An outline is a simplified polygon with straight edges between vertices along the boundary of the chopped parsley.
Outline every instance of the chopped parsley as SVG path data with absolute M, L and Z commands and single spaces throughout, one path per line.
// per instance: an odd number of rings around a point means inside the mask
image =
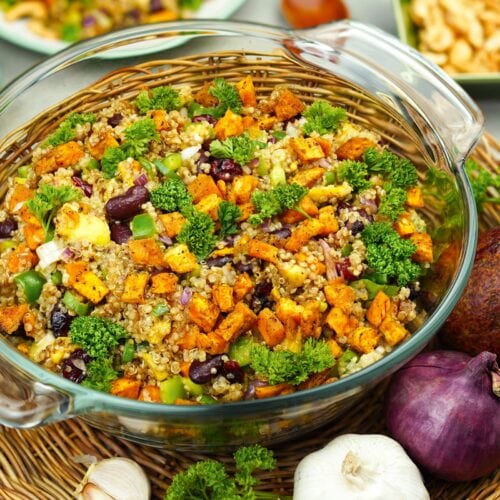
M 172 212 L 179 211 L 185 216 L 191 215 L 192 211 L 193 198 L 189 193 L 182 179 L 177 177 L 172 177 L 150 193 L 150 200 L 154 207 L 166 212 Z
M 272 385 L 287 382 L 293 385 L 297 385 L 307 380 L 312 373 L 317 373 L 327 369 L 333 367 L 335 361 L 329 348 L 326 342 L 322 340 L 317 340 L 309 338 L 303 345 L 303 349 L 299 352 L 271 350 L 263 345 L 257 345 L 252 348 L 251 357 L 251 367 L 259 375 L 267 380 Z
M 218 211 L 218 218 L 220 226 L 220 236 L 223 238 L 230 235 L 236 234 L 238 231 L 238 227 L 237 223 L 239 219 L 242 215 L 241 209 L 236 205 L 230 202 L 224 200 L 219 204 Z
M 86 376 L 81 385 L 96 390 L 104 392 L 110 392 L 112 383 L 118 376 L 118 372 L 113 368 L 112 358 L 106 358 L 93 360 L 87 365 L 87 371 Z
M 349 160 L 345 160 L 340 163 L 337 170 L 337 175 L 339 180 L 347 182 L 355 191 L 362 191 L 369 188 L 372 184 L 367 180 L 368 174 L 368 168 L 366 163 Z
M 186 222 L 182 227 L 180 232 L 177 237 L 177 241 L 186 244 L 191 252 L 200 260 L 204 260 L 213 250 L 217 242 L 217 238 L 214 233 L 215 225 L 212 219 L 205 213 L 197 211 L 193 211 L 193 213 L 188 217 Z
M 172 111 L 181 108 L 183 103 L 179 92 L 171 86 L 161 86 L 153 89 L 149 92 L 145 91 L 140 92 L 134 102 L 140 113 L 145 114 L 151 110 L 161 110 Z
M 216 158 L 223 159 L 232 159 L 241 165 L 245 165 L 253 159 L 255 151 L 259 142 L 252 140 L 247 136 L 243 135 L 236 137 L 230 137 L 221 142 L 220 140 L 215 140 L 210 143 L 210 154 Z
M 336 131 L 341 123 L 346 120 L 347 116 L 345 109 L 338 107 L 334 107 L 325 101 L 317 100 L 302 114 L 307 120 L 303 127 L 304 134 L 311 135 L 312 132 L 316 132 L 321 135 Z
M 370 173 L 374 174 L 378 174 L 391 183 L 391 186 L 403 189 L 408 189 L 417 185 L 418 181 L 418 177 L 416 168 L 409 160 L 400 157 L 388 151 L 378 151 L 373 148 L 368 148 L 364 154 L 364 160 Z
M 218 102 L 216 106 L 208 108 L 205 107 L 196 103 L 192 103 L 190 107 L 190 116 L 194 116 L 198 115 L 207 114 L 214 116 L 216 118 L 222 118 L 228 109 L 239 115 L 243 108 L 242 102 L 236 87 L 228 82 L 223 78 L 215 78 L 209 89 L 210 94 L 217 98 Z
M 68 142 L 76 138 L 75 130 L 78 125 L 82 125 L 86 123 L 94 124 L 96 120 L 94 113 L 72 113 L 66 117 L 66 118 L 58 127 L 55 132 L 48 137 L 43 143 L 43 146 L 57 146 Z
M 405 208 L 404 205 L 407 199 L 407 191 L 398 187 L 394 187 L 390 184 L 386 184 L 384 187 L 386 190 L 386 195 L 382 199 L 379 208 L 379 214 L 388 217 L 391 221 L 395 221 L 401 214 L 405 212 Z

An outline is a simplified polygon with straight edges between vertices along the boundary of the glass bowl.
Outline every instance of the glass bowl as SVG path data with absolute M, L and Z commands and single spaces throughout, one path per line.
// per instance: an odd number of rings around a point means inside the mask
M 217 75 L 235 79 L 251 72 L 259 92 L 266 93 L 277 83 L 286 83 L 308 99 L 323 97 L 346 108 L 351 120 L 378 131 L 393 151 L 411 159 L 418 169 L 427 194 L 427 221 L 439 256 L 423 285 L 427 319 L 409 339 L 377 363 L 335 382 L 285 396 L 220 405 L 181 406 L 147 403 L 118 397 L 84 388 L 34 364 L 4 339 L 0 339 L 0 424 L 23 428 L 37 426 L 77 416 L 110 433 L 145 444 L 183 449 L 213 450 L 257 442 L 268 444 L 290 439 L 326 423 L 369 394 L 371 388 L 414 356 L 430 341 L 457 302 L 471 270 L 477 235 L 477 216 L 473 197 L 462 164 L 482 132 L 482 115 L 464 91 L 437 68 L 384 32 L 353 22 L 344 21 L 297 33 L 262 25 L 232 22 L 190 21 L 131 28 L 77 44 L 34 67 L 4 89 L 0 95 L 0 195 L 5 195 L 5 180 L 30 153 L 44 131 L 72 109 L 75 104 L 89 108 L 118 95 L 127 95 L 143 80 L 191 81 L 199 85 Z M 113 49 L 130 46 L 144 54 L 125 60 L 108 58 Z M 148 53 L 154 43 L 156 53 Z

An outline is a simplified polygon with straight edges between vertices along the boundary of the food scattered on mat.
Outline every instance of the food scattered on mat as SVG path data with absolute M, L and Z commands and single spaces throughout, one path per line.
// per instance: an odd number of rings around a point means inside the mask
M 243 447 L 237 450 L 234 455 L 234 459 L 236 471 L 234 475 L 229 474 L 224 464 L 215 460 L 208 460 L 197 462 L 184 471 L 177 474 L 165 494 L 164 500 L 197 499 L 222 499 L 233 500 L 244 499 L 253 500 L 266 499 L 287 500 L 291 497 L 254 490 L 254 488 L 260 484 L 260 480 L 253 475 L 257 470 L 272 471 L 276 468 L 276 461 L 271 451 L 258 445 Z
M 78 500 L 149 500 L 151 496 L 151 489 L 149 480 L 142 468 L 134 461 L 126 458 L 116 457 L 115 458 L 107 459 L 91 464 L 85 476 L 75 492 Z
M 388 437 L 380 434 L 363 435 L 357 434 L 345 434 L 334 439 L 322 449 L 312 453 L 301 460 L 294 474 L 294 500 L 317 500 L 338 498 L 344 500 L 375 500 L 383 498 L 385 500 L 426 500 L 430 498 L 418 469 L 408 456 L 400 444 Z
M 331 382 L 376 362 L 411 336 L 411 321 L 426 316 L 415 300 L 419 293 L 419 278 L 433 262 L 433 244 L 420 211 L 424 203 L 413 163 L 384 149 L 378 135 L 350 122 L 344 109 L 319 100 L 308 104 L 286 87 L 277 87 L 271 95 L 258 100 L 251 75 L 234 84 L 218 77 L 193 94 L 189 86 L 155 88 L 140 92 L 134 101 L 117 100 L 98 113 L 71 113 L 33 152 L 32 163 L 21 166 L 9 182 L 8 191 L 0 216 L 1 253 L 0 258 L 0 327 L 32 360 L 74 382 L 122 397 L 172 404 L 207 404 L 277 396 Z
M 199 8 L 204 0 L 153 0 L 149 1 L 123 0 L 118 2 L 109 0 L 80 0 L 76 1 L 58 0 L 5 0 L 0 2 L 0 6 L 5 12 L 4 16 L 7 21 L 13 22 L 23 19 L 28 19 L 27 26 L 32 32 L 44 38 L 51 39 L 59 39 L 69 42 L 73 42 L 102 34 L 115 29 L 141 24 L 168 21 L 189 17 Z
M 500 226 L 484 232 L 479 237 L 473 269 L 464 292 L 456 306 L 440 331 L 440 338 L 450 347 L 474 355 L 486 350 L 500 355 Z
M 418 48 L 425 56 L 451 74 L 468 73 L 487 73 L 500 71 L 500 2 L 496 0 L 411 0 L 411 16 L 418 29 Z
M 386 424 L 390 433 L 404 447 L 415 462 L 436 476 L 451 481 L 470 481 L 488 474 L 500 467 L 500 375 L 495 353 L 483 352 L 474 357 L 455 351 L 434 351 L 418 355 L 393 376 L 386 398 Z

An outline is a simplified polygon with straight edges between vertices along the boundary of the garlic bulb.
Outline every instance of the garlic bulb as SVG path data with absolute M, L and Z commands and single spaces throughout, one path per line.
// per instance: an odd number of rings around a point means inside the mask
M 85 476 L 77 489 L 76 494 L 78 500 L 149 500 L 151 494 L 150 483 L 142 468 L 136 463 L 130 459 L 116 457 L 91 464 Z
M 294 483 L 294 500 L 323 500 L 333 498 L 348 500 L 429 500 L 429 495 L 423 483 L 419 470 L 396 441 L 383 435 L 368 435 L 346 434 L 333 440 L 324 448 L 305 457 L 299 464 L 295 472 Z

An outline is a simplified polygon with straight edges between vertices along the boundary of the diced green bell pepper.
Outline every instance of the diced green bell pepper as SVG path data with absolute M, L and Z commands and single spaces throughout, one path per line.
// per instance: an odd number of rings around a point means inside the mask
M 16 276 L 13 280 L 23 289 L 26 299 L 30 305 L 36 303 L 42 292 L 43 287 L 47 280 L 43 275 L 36 271 L 32 270 L 28 270 Z
M 21 166 L 17 171 L 17 173 L 18 177 L 23 178 L 27 178 L 30 173 L 32 170 L 32 169 L 31 165 L 23 165 L 25 166 Z
M 62 272 L 58 270 L 56 271 L 54 271 L 51 275 L 51 281 L 55 286 L 61 285 L 62 281 Z
M 169 170 L 175 172 L 181 168 L 183 163 L 182 157 L 180 153 L 172 153 L 163 159 L 162 162 Z
M 336 181 L 336 177 L 335 173 L 331 171 L 327 171 L 324 175 L 324 184 L 326 185 L 330 185 L 335 183 Z
M 124 363 L 128 363 L 132 361 L 133 361 L 134 357 L 135 357 L 136 347 L 135 343 L 133 339 L 128 339 L 124 345 L 124 347 L 122 355 L 122 362 Z
M 366 288 L 368 295 L 368 300 L 373 300 L 379 291 L 383 292 L 390 297 L 394 296 L 399 292 L 399 287 L 395 285 L 386 285 L 378 284 L 370 280 L 366 279 L 360 279 L 362 280 L 353 281 L 350 285 L 355 288 L 360 287 L 360 286 Z
M 183 377 L 182 379 L 184 388 L 188 394 L 195 396 L 202 396 L 203 394 L 203 386 L 195 383 L 188 377 Z
M 345 245 L 341 250 L 341 255 L 342 257 L 346 257 L 350 255 L 352 253 L 353 249 L 352 245 L 348 244 L 349 245 Z
M 229 357 L 233 360 L 237 361 L 240 366 L 248 366 L 251 362 L 251 352 L 253 347 L 255 343 L 251 337 L 245 336 L 241 336 L 232 344 L 229 350 Z
M 202 396 L 198 398 L 198 401 L 202 404 L 207 405 L 218 404 L 217 400 L 209 395 L 203 394 Z
M 286 133 L 285 131 L 274 131 L 272 134 L 272 136 L 278 140 L 281 140 L 285 138 L 287 134 Z
M 184 386 L 183 378 L 179 374 L 169 379 L 163 381 L 159 383 L 160 389 L 160 398 L 163 403 L 168 404 L 173 404 L 178 399 L 183 399 L 187 397 L 187 392 Z
M 66 291 L 64 295 L 62 300 L 63 304 L 67 307 L 67 309 L 73 312 L 79 316 L 85 316 L 89 314 L 92 308 L 91 304 L 87 303 L 83 303 L 76 295 L 69 291 Z
M 132 234 L 135 239 L 141 239 L 150 238 L 156 234 L 156 228 L 155 223 L 152 217 L 148 214 L 139 214 L 134 217 L 132 221 Z

